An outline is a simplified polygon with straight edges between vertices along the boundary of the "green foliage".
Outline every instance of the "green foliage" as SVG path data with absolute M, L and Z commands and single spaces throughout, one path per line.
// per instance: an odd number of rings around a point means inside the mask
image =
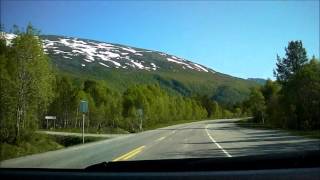
M 0 64 L 1 72 L 1 103 L 0 107 L 1 117 L 1 135 L 0 137 L 2 142 L 10 142 L 23 140 L 25 132 L 37 128 L 39 118 L 44 115 L 53 97 L 53 91 L 52 86 L 54 79 L 47 56 L 44 53 L 39 39 L 35 36 L 38 32 L 29 24 L 24 32 L 17 32 L 18 36 L 14 39 L 12 41 L 10 46 L 4 45 L 3 37 L 1 37 L 1 60 Z
M 258 83 L 260 85 L 264 85 L 265 84 L 267 80 L 266 79 L 258 78 L 249 78 L 246 80 L 248 80 Z
M 251 110 L 252 114 L 254 117 L 255 122 L 260 122 L 264 123 L 265 117 L 265 108 L 266 110 L 265 103 L 265 99 L 263 95 L 260 90 L 261 89 L 256 88 L 252 88 L 251 91 L 248 102 L 250 110 Z
M 207 96 L 202 96 L 201 98 L 201 102 L 202 106 L 206 109 L 207 113 L 207 118 L 218 118 L 223 117 L 222 114 L 223 113 L 221 108 L 217 102 L 212 100 Z
M 306 50 L 303 46 L 302 41 L 293 41 L 289 42 L 288 47 L 285 48 L 286 54 L 284 58 L 279 58 L 281 57 L 277 56 L 277 60 L 276 69 L 274 73 L 279 83 L 284 84 L 290 80 L 290 79 L 301 67 L 304 64 L 308 61 L 307 56 Z
M 15 125 L 14 121 L 15 115 L 15 109 L 16 95 L 14 91 L 15 85 L 14 81 L 14 77 L 10 75 L 10 73 L 13 68 L 9 60 L 9 54 L 10 48 L 6 46 L 6 42 L 1 37 L 0 42 L 0 96 L 0 103 L 1 101 L 0 108 L 0 138 L 1 142 L 11 142 L 14 140 L 14 136 L 11 135 L 14 134 Z
M 17 144 L 15 144 L 4 142 L 1 143 L 0 160 L 3 160 L 22 156 L 49 151 L 59 149 L 63 147 L 61 145 L 54 141 L 55 140 L 47 135 L 41 134 L 29 134 L 28 139 L 24 140 L 22 140 Z
M 319 60 L 314 57 L 309 61 L 307 58 L 306 52 L 302 45 L 302 41 L 291 41 L 285 50 L 286 52 L 286 57 L 284 58 L 277 57 L 278 61 L 276 65 L 277 67 L 274 75 L 278 78 L 276 82 L 268 80 L 265 85 L 258 89 L 252 90 L 249 100 L 245 101 L 242 105 L 244 107 L 249 107 L 250 111 L 254 117 L 254 119 L 258 122 L 265 119 L 267 124 L 274 127 L 286 128 L 300 130 L 320 130 L 320 65 Z
M 244 100 L 244 96 L 240 95 L 243 93 L 239 92 L 236 88 L 233 88 L 229 86 L 220 86 L 222 87 L 218 87 L 212 98 L 216 101 L 224 105 L 229 105 L 229 106 L 234 104 L 238 102 L 240 102 Z
M 320 64 L 318 60 L 314 59 L 307 64 L 306 64 L 298 70 L 287 84 L 283 87 L 283 91 L 280 92 L 283 96 L 283 100 L 288 106 L 285 107 L 286 114 L 291 119 L 287 121 L 289 128 L 300 129 L 320 129 L 320 68 Z
M 186 119 L 200 119 L 206 117 L 205 109 L 201 107 L 200 103 L 193 99 L 179 96 L 175 96 L 169 95 L 157 85 L 140 85 L 129 88 L 124 92 L 123 101 L 123 114 L 124 118 L 130 118 L 132 121 L 128 121 L 129 125 L 130 131 L 136 131 L 138 126 L 141 123 L 137 114 L 137 109 L 143 109 L 143 126 L 153 126 L 158 123 L 162 123 L 172 121 Z
M 261 89 L 260 89 L 265 99 L 266 105 L 266 122 L 268 125 L 272 125 L 276 127 L 281 127 L 283 123 L 281 119 L 281 117 L 284 117 L 283 112 L 281 108 L 279 93 L 281 89 L 281 87 L 279 84 L 279 83 L 269 80 L 268 79 L 266 83 L 263 87 L 262 85 Z
M 206 118 L 213 118 L 234 117 L 233 111 L 227 110 L 214 101 L 207 97 L 200 98 L 194 97 L 187 97 L 171 93 L 162 88 L 158 84 L 150 85 L 135 85 L 131 86 L 121 94 L 109 88 L 104 81 L 86 80 L 76 86 L 74 80 L 68 80 L 68 77 L 57 77 L 57 83 L 56 87 L 60 87 L 51 106 L 50 114 L 57 116 L 56 128 L 82 128 L 82 121 L 78 106 L 81 100 L 87 100 L 89 104 L 89 113 L 86 114 L 86 129 L 90 129 L 94 128 L 96 132 L 104 132 L 104 129 L 109 128 L 115 129 L 119 128 L 131 132 L 137 132 L 149 127 L 155 127 L 159 124 L 174 124 L 175 121 L 187 120 L 198 120 Z M 69 119 L 67 122 L 65 118 L 67 112 Z M 143 115 L 137 112 L 142 109 Z M 238 115 L 241 115 L 241 111 L 237 110 Z M 66 93 L 70 97 L 64 97 Z M 44 129 L 46 124 L 42 124 Z

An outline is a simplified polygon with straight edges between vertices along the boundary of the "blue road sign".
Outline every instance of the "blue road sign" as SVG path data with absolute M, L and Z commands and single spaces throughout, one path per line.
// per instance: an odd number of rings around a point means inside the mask
M 89 112 L 88 111 L 88 102 L 86 101 L 81 101 L 80 104 L 80 112 L 85 113 Z

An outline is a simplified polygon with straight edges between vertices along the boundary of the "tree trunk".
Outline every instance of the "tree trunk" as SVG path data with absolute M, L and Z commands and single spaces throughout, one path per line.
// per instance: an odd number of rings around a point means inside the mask
M 75 125 L 74 128 L 77 128 L 78 120 L 78 108 L 77 108 L 75 121 Z
M 89 111 L 88 114 L 88 116 L 87 120 L 88 118 L 87 123 L 87 133 L 90 125 L 90 120 Z
M 17 140 L 20 135 L 20 124 L 19 126 L 20 120 L 20 110 L 21 109 L 17 108 L 17 112 L 16 125 L 16 129 L 15 133 L 16 131 L 15 141 L 17 141 Z

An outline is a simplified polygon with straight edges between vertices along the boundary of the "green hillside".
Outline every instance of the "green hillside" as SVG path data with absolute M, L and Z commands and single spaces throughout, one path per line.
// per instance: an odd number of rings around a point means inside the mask
M 81 54 L 78 56 L 72 56 L 72 59 L 68 59 L 63 55 L 57 54 L 49 49 L 48 54 L 55 69 L 61 74 L 63 74 L 79 80 L 83 79 L 102 80 L 112 89 L 122 92 L 132 85 L 139 84 L 158 84 L 163 88 L 172 93 L 177 93 L 184 96 L 201 95 L 206 95 L 222 104 L 233 104 L 242 101 L 248 96 L 250 87 L 257 86 L 256 82 L 226 75 L 205 67 L 207 71 L 196 70 L 189 68 L 185 68 L 184 64 L 192 66 L 193 62 L 180 58 L 181 64 L 173 63 L 168 62 L 166 58 L 176 57 L 161 52 L 125 46 L 123 45 L 107 43 L 119 48 L 129 48 L 136 51 L 142 55 L 129 54 L 131 59 L 137 62 L 146 63 L 153 63 L 157 65 L 158 69 L 154 70 L 139 69 L 130 67 L 125 69 L 124 68 L 112 67 L 112 63 L 100 60 L 95 57 L 95 61 L 89 63 L 82 60 L 86 57 Z M 60 39 L 65 38 L 73 39 L 69 37 L 53 36 L 41 36 L 42 39 L 52 42 L 56 42 Z M 61 45 L 56 45 L 54 50 L 58 50 L 66 52 L 72 52 L 73 49 L 68 46 L 59 44 Z M 88 43 L 88 45 L 94 45 L 94 43 L 102 43 L 97 41 L 82 39 L 76 39 L 78 41 L 82 41 Z M 111 59 L 122 64 L 123 59 Z M 111 67 L 107 68 L 98 64 L 101 62 Z M 110 51 L 114 52 L 118 51 Z

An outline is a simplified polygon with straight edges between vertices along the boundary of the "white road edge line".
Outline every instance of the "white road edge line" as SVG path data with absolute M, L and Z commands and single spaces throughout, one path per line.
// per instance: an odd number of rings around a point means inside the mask
M 215 145 L 219 148 L 225 153 L 227 157 L 233 157 L 224 149 L 223 148 L 223 147 L 218 144 L 214 139 L 213 137 L 212 139 L 212 137 L 208 131 L 207 126 L 209 125 L 206 125 L 205 130 L 206 128 L 206 132 L 209 137 L 214 144 L 215 142 Z

